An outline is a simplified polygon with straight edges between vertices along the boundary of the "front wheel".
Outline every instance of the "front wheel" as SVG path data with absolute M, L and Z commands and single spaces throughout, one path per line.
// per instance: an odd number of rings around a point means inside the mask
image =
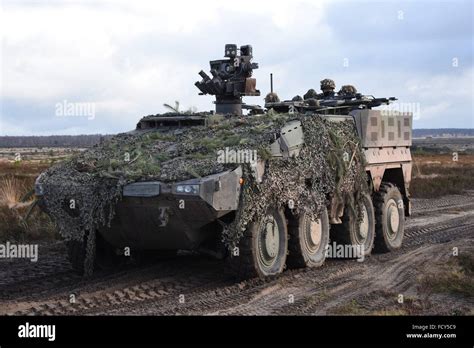
M 274 276 L 284 271 L 288 246 L 288 235 L 285 216 L 281 209 L 269 209 L 266 214 L 250 224 L 244 233 L 237 249 L 238 253 L 231 256 L 231 264 L 235 274 L 238 278 L 265 277 Z

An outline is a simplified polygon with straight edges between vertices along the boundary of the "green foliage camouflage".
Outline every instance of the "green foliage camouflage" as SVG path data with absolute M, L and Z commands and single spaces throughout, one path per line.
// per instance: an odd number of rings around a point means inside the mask
M 237 246 L 244 229 L 255 217 L 265 213 L 270 206 L 285 205 L 292 199 L 295 204 L 295 214 L 305 212 L 316 218 L 333 193 L 353 204 L 354 197 L 368 189 L 363 158 L 354 124 L 348 121 L 340 122 L 331 122 L 318 115 L 280 114 L 271 111 L 265 114 L 239 117 L 208 116 L 206 125 L 181 128 L 167 131 L 156 129 L 120 134 L 66 161 L 52 167 L 40 176 L 39 182 L 44 186 L 43 204 L 58 226 L 60 234 L 67 240 L 84 240 L 85 231 L 91 231 L 87 241 L 92 249 L 95 230 L 110 224 L 114 216 L 115 206 L 120 199 L 123 186 L 131 182 L 155 180 L 166 182 L 180 181 L 213 174 L 235 168 L 237 164 L 217 163 L 217 151 L 227 148 L 257 150 L 259 159 L 267 159 L 264 180 L 259 184 L 254 177 L 249 164 L 243 164 L 244 180 L 239 209 L 234 222 L 224 228 L 222 241 L 230 248 Z M 271 157 L 267 146 L 275 140 L 275 135 L 284 124 L 293 119 L 301 120 L 306 144 L 298 157 L 284 159 Z M 75 209 L 70 209 L 71 200 L 75 201 Z

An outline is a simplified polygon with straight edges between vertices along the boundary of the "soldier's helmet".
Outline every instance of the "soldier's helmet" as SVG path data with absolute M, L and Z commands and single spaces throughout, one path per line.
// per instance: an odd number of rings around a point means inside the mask
M 304 99 L 305 100 L 315 98 L 317 98 L 318 94 L 317 93 L 314 89 L 309 89 L 306 94 L 305 93 L 303 97 Z
M 338 93 L 338 95 L 343 96 L 353 96 L 357 94 L 357 90 L 354 86 L 350 85 L 346 85 L 342 86 Z
M 265 98 L 265 103 L 276 103 L 281 101 L 276 93 L 268 93 Z
M 296 95 L 296 96 L 292 98 L 292 101 L 303 101 L 303 99 L 300 95 Z
M 325 79 L 321 81 L 320 82 L 320 87 L 322 91 L 332 91 L 336 88 L 335 83 L 332 79 Z

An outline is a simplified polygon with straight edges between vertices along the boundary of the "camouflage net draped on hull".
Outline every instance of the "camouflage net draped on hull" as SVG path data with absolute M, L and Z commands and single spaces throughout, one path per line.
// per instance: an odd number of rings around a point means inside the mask
M 353 122 L 330 122 L 317 115 L 312 116 L 300 115 L 295 118 L 301 121 L 304 134 L 305 145 L 297 157 L 285 159 L 274 159 L 268 161 L 264 178 L 261 183 L 257 183 L 247 164 L 244 169 L 244 179 L 246 183 L 243 188 L 239 211 L 233 223 L 225 229 L 223 241 L 230 248 L 236 247 L 248 224 L 266 213 L 269 208 L 280 207 L 288 207 L 291 201 L 295 207 L 291 211 L 296 215 L 307 214 L 316 221 L 320 216 L 322 208 L 327 205 L 332 194 L 336 195 L 348 204 L 358 219 L 360 218 L 358 202 L 359 195 L 368 191 L 367 178 L 365 171 L 365 161 Z
M 236 168 L 237 164 L 217 162 L 217 151 L 227 148 L 257 150 L 258 158 L 267 160 L 263 183 L 257 183 L 248 164 L 243 164 L 244 180 L 240 208 L 233 223 L 223 231 L 223 241 L 230 248 L 236 246 L 247 224 L 257 216 L 265 213 L 269 206 L 286 205 L 290 200 L 294 200 L 296 213 L 306 212 L 316 219 L 332 192 L 353 203 L 353 195 L 367 190 L 364 161 L 353 122 L 331 122 L 317 115 L 278 114 L 270 112 L 264 115 L 226 118 L 219 115 L 208 116 L 206 125 L 165 131 L 155 130 L 120 134 L 103 143 L 92 148 L 81 154 L 51 168 L 40 176 L 39 182 L 44 186 L 43 204 L 58 225 L 60 234 L 67 240 L 83 241 L 86 231 L 92 231 L 87 244 L 92 250 L 95 231 L 104 226 L 109 226 L 114 216 L 115 207 L 121 196 L 123 186 L 129 182 L 156 180 L 164 182 L 175 182 L 209 175 Z M 298 157 L 286 159 L 272 158 L 267 147 L 275 138 L 275 134 L 287 122 L 294 119 L 301 120 L 306 144 Z M 75 206 L 71 209 L 72 201 Z

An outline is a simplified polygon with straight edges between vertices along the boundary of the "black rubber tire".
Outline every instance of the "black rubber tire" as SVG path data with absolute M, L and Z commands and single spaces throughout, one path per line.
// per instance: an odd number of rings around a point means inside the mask
M 287 264 L 289 268 L 320 267 L 324 263 L 326 256 L 326 248 L 329 242 L 329 238 L 330 234 L 329 229 L 329 221 L 327 209 L 325 206 L 318 221 L 320 225 L 321 231 L 319 244 L 315 245 L 313 251 L 312 248 L 311 242 L 308 238 L 308 221 L 311 221 L 308 215 L 304 214 L 289 221 L 288 228 L 289 238 L 288 245 L 289 253 L 287 259 Z
M 286 268 L 286 259 L 288 251 L 288 236 L 287 225 L 283 210 L 279 209 L 270 209 L 265 215 L 254 222 L 250 223 L 239 243 L 238 248 L 239 252 L 238 255 L 229 255 L 229 261 L 232 272 L 238 279 L 247 279 L 257 277 L 264 278 L 274 276 L 280 274 Z M 263 237 L 263 226 L 270 215 L 278 227 L 278 250 L 274 258 L 274 263 L 268 267 L 263 266 L 261 261 L 261 252 L 259 246 L 261 242 L 258 241 Z
M 376 224 L 375 227 L 375 252 L 384 253 L 399 249 L 402 245 L 404 236 L 405 214 L 402 195 L 397 187 L 391 183 L 382 183 L 378 192 L 374 193 L 373 199 L 374 203 Z M 391 217 L 389 215 L 389 210 L 394 203 L 398 212 L 398 227 L 395 232 L 392 229 L 392 225 L 389 221 Z
M 331 240 L 335 241 L 337 244 L 352 245 L 358 245 L 360 244 L 358 236 L 360 226 L 356 219 L 356 217 L 349 207 L 345 207 L 342 220 L 342 224 L 337 224 L 331 225 Z M 364 256 L 370 255 L 371 252 L 374 246 L 375 230 L 375 222 L 374 207 L 372 201 L 372 197 L 368 194 L 363 194 L 361 197 L 361 202 L 365 207 L 367 212 L 368 222 L 369 225 L 367 235 L 364 244 Z

